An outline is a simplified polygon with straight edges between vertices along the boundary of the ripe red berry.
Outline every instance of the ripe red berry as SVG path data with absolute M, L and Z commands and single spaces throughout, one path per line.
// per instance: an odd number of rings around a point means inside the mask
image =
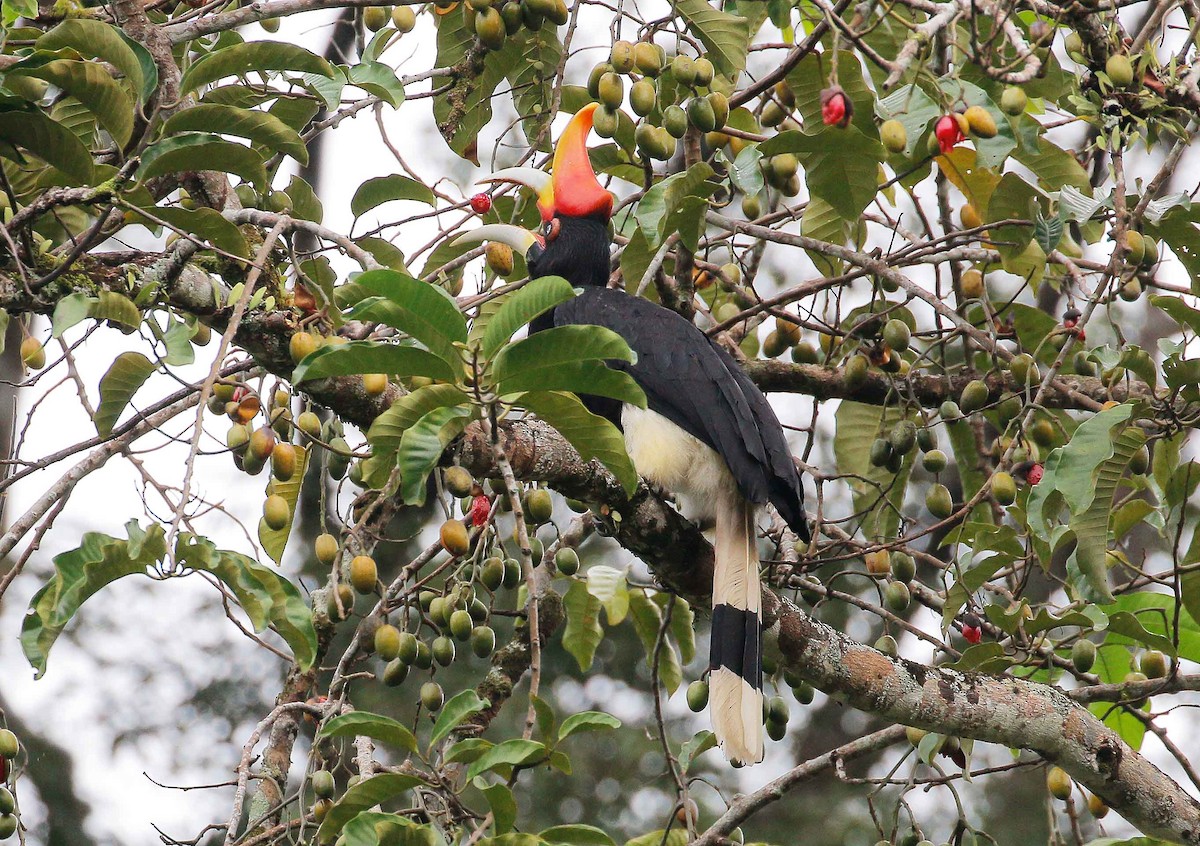
M 963 616 L 962 625 L 962 635 L 970 644 L 978 644 L 981 640 L 982 634 L 981 623 L 977 616 L 971 612 Z
M 821 91 L 820 96 L 823 123 L 828 126 L 835 126 L 839 128 L 845 128 L 849 123 L 853 114 L 853 107 L 841 86 L 833 85 Z
M 491 197 L 486 193 L 477 193 L 471 197 L 470 202 L 471 209 L 477 214 L 481 215 L 486 213 L 491 209 L 492 205 Z
M 477 494 L 473 499 L 471 511 L 472 526 L 477 527 L 485 525 L 489 516 L 491 505 L 488 497 L 483 494 Z
M 1029 470 L 1027 474 L 1027 480 L 1030 485 L 1037 485 L 1043 477 L 1044 471 L 1042 464 L 1034 464 Z
M 250 391 L 246 386 L 240 385 L 233 390 L 232 401 L 239 402 L 250 395 Z
M 942 115 L 935 125 L 935 134 L 941 153 L 946 156 L 955 146 L 966 138 L 957 119 L 954 115 Z

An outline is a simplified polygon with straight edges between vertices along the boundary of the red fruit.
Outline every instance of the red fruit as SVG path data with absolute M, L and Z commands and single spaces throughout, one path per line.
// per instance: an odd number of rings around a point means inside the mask
M 480 494 L 475 496 L 472 503 L 471 512 L 472 526 L 477 527 L 485 525 L 490 514 L 491 504 L 489 499 L 486 495 Z
M 232 401 L 240 403 L 244 399 L 250 395 L 250 390 L 245 386 L 239 386 L 235 388 L 232 397 Z
M 946 155 L 959 143 L 966 137 L 962 131 L 960 124 L 954 115 L 942 115 L 935 125 L 935 134 L 941 153 Z
M 477 214 L 481 215 L 487 213 L 492 208 L 492 202 L 490 196 L 486 193 L 478 193 L 471 197 L 470 202 L 471 209 Z
M 972 613 L 969 613 L 963 616 L 962 625 L 962 635 L 970 644 L 978 644 L 981 640 L 982 635 L 981 624 L 977 616 Z
M 821 91 L 820 98 L 822 110 L 822 118 L 825 125 L 843 128 L 849 124 L 853 114 L 853 108 L 851 103 L 840 86 L 834 85 Z
M 1083 328 L 1078 328 L 1074 331 L 1080 343 L 1086 343 L 1086 332 Z
M 2 756 L 0 756 L 0 784 L 7 782 L 8 776 L 8 760 Z
M 1030 485 L 1037 485 L 1043 477 L 1044 471 L 1042 464 L 1034 464 L 1029 470 L 1027 474 L 1027 480 Z

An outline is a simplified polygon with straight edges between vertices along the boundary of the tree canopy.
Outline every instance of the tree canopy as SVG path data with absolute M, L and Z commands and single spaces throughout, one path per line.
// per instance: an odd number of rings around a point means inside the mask
M 132 842 L 156 823 L 164 843 L 523 846 L 769 843 L 1200 843 L 1200 782 L 1190 748 L 1200 655 L 1200 552 L 1193 431 L 1200 416 L 1200 208 L 1193 208 L 1200 7 L 1140 0 L 678 0 L 638 4 L 553 0 L 447 0 L 391 6 L 367 0 L 117 0 L 105 5 L 4 0 L 0 25 L 0 589 L 6 678 L 49 675 L 0 697 L 0 838 L 84 846 L 101 839 L 76 782 L 117 790 L 70 742 L 85 733 L 117 748 L 153 734 L 178 751 L 170 775 L 220 774 L 182 818 L 152 806 L 119 835 Z M 633 356 L 620 336 L 597 327 L 561 327 L 526 337 L 522 327 L 575 292 L 561 277 L 529 279 L 523 258 L 502 245 L 455 245 L 455 237 L 484 222 L 537 226 L 535 198 L 511 185 L 472 185 L 502 166 L 548 167 L 559 118 L 597 100 L 592 164 L 614 193 L 612 283 L 682 313 L 730 350 L 776 405 L 806 476 L 815 540 L 802 544 L 774 513 L 761 520 L 767 667 L 768 764 L 736 772 L 721 760 L 701 711 L 713 550 L 702 531 L 636 475 L 618 428 L 586 410 L 577 392 L 642 404 L 640 387 L 604 363 Z M 63 701 L 85 702 L 111 672 L 149 686 L 81 727 L 55 725 L 26 704 L 70 650 Z M 187 717 L 155 709 L 166 683 Z M 134 631 L 123 609 L 145 610 Z

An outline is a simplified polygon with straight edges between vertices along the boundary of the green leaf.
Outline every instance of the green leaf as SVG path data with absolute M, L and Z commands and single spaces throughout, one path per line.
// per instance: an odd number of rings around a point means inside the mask
M 532 280 L 526 285 L 502 298 L 502 304 L 488 320 L 482 339 L 480 350 L 485 359 L 491 359 L 511 338 L 515 332 L 541 314 L 573 297 L 575 293 L 569 282 L 559 276 L 546 276 Z
M 292 216 L 298 218 L 315 222 L 319 224 L 323 221 L 323 205 L 308 182 L 297 175 L 292 175 L 285 190 L 292 199 Z
M 555 826 L 542 831 L 539 836 L 544 842 L 552 844 L 564 844 L 568 846 L 615 846 L 615 843 L 609 835 L 602 830 L 593 826 L 581 824 Z
M 830 54 L 813 52 L 804 57 L 788 75 L 786 80 L 796 97 L 796 110 L 800 112 L 803 126 L 823 128 L 821 92 L 828 85 Z M 842 50 L 837 53 L 839 83 L 854 107 L 851 125 L 869 137 L 874 138 L 879 135 L 873 115 L 876 99 L 875 92 L 866 85 L 861 64 L 853 51 Z
M 293 157 L 303 166 L 308 163 L 308 150 L 303 140 L 295 130 L 271 113 L 240 108 L 228 105 L 202 103 L 178 112 L 165 122 L 163 129 L 164 136 L 188 132 L 206 132 L 245 138 L 253 143 Z
M 88 316 L 100 321 L 108 321 L 132 329 L 138 328 L 141 324 L 141 314 L 131 299 L 113 291 L 101 290 L 97 299 L 90 304 Z
M 739 152 L 734 160 L 730 161 L 721 149 L 716 152 L 717 157 L 727 162 L 729 177 L 733 186 L 744 194 L 752 196 L 761 193 L 765 185 L 764 179 L 761 167 L 762 155 L 755 144 L 748 144 Z
M 80 186 L 91 186 L 93 178 L 93 164 L 90 152 L 74 133 L 37 110 L 30 109 L 26 111 L 0 110 L 0 140 L 23 148 L 29 153 L 36 156 L 61 172 Z
M 813 196 L 807 204 L 801 218 L 800 228 L 803 235 L 839 246 L 846 246 L 854 231 L 860 224 L 845 220 L 831 204 L 819 197 Z M 814 250 L 806 250 L 806 254 L 822 274 L 829 276 L 835 276 L 842 273 L 845 264 L 842 260 Z
M 87 318 L 93 304 L 97 302 L 97 299 L 81 292 L 76 292 L 63 298 L 56 304 L 52 318 L 52 337 L 59 338 L 69 329 Z
M 846 480 L 852 491 L 854 513 L 863 515 L 861 527 L 865 538 L 875 541 L 894 538 L 899 524 L 900 511 L 913 461 L 913 451 L 904 457 L 899 473 L 893 474 L 885 467 L 875 467 L 869 460 L 869 447 L 876 437 L 885 436 L 896 423 L 905 418 L 901 411 L 892 406 L 883 408 L 843 400 L 835 413 L 836 428 L 834 451 L 839 474 L 848 474 Z
M 412 505 L 423 505 L 426 497 L 428 476 L 438 464 L 442 455 L 452 440 L 462 432 L 471 418 L 472 411 L 469 407 L 454 406 L 433 409 L 405 431 L 401 439 L 397 462 L 401 473 L 401 496 L 406 503 Z
M 152 524 L 144 532 L 134 520 L 126 523 L 127 541 L 96 532 L 85 532 L 78 548 L 60 554 L 54 557 L 55 574 L 33 597 L 22 625 L 20 640 L 23 651 L 39 678 L 44 674 L 49 653 L 55 641 L 85 601 L 108 584 L 128 575 L 143 574 L 166 555 L 165 534 L 160 525 Z
M 562 45 L 557 34 L 557 26 L 544 26 L 537 32 L 522 30 L 523 40 L 520 57 L 506 74 L 512 90 L 517 113 L 523 116 L 522 128 L 528 144 L 532 146 L 544 130 L 539 149 L 547 152 L 550 147 L 550 134 L 547 126 L 553 116 L 549 109 L 553 96 L 557 70 L 562 58 Z
M 425 782 L 416 776 L 392 773 L 382 773 L 363 780 L 348 789 L 328 811 L 318 830 L 318 837 L 321 842 L 332 842 L 345 825 L 360 813 L 388 801 Z
M 297 383 L 331 377 L 373 373 L 381 373 L 401 378 L 417 375 L 451 382 L 457 376 L 442 359 L 430 352 L 414 347 L 382 341 L 352 341 L 341 345 L 321 347 L 304 358 L 295 368 L 292 380 Z
M 545 745 L 536 741 L 520 739 L 509 739 L 489 749 L 471 764 L 467 772 L 467 780 L 472 779 L 481 774 L 502 767 L 508 767 L 526 764 L 544 757 L 546 750 Z
M 625 447 L 623 435 L 611 422 L 590 412 L 577 397 L 570 394 L 545 391 L 537 391 L 520 395 L 514 402 L 530 411 L 555 428 L 586 459 L 597 459 L 615 476 L 629 496 L 637 489 L 639 478 Z
M 825 128 L 810 135 L 796 130 L 781 132 L 758 146 L 764 157 L 785 153 L 797 154 L 803 166 L 806 182 L 811 193 L 829 203 L 845 220 L 856 221 L 861 213 L 874 198 L 878 189 L 878 164 L 885 156 L 883 148 L 877 139 L 867 136 L 854 125 L 841 129 Z
M 558 732 L 559 743 L 575 733 L 615 729 L 621 727 L 621 721 L 612 715 L 597 711 L 584 711 L 573 714 L 565 719 Z
M 736 78 L 745 68 L 750 36 L 748 21 L 744 18 L 714 9 L 706 0 L 673 0 L 672 4 L 675 10 L 683 19 L 688 28 L 707 47 L 707 56 L 722 75 Z
M 629 591 L 627 585 L 625 571 L 602 564 L 596 564 L 588 569 L 586 576 L 588 591 L 599 600 L 605 609 L 609 625 L 617 625 L 625 618 L 629 607 Z
M 236 174 L 244 180 L 263 187 L 268 181 L 261 156 L 251 148 L 222 139 L 219 135 L 194 132 L 175 135 L 161 140 L 150 146 L 143 155 L 138 177 L 144 180 L 170 173 L 196 171 L 216 171 Z
M 161 339 L 166 350 L 163 362 L 169 366 L 180 366 L 193 363 L 195 359 L 195 354 L 191 339 L 196 335 L 197 327 L 175 319 L 171 317 L 166 331 L 161 333 Z
M 707 198 L 713 194 L 719 186 L 708 181 L 715 173 L 710 165 L 704 162 L 693 164 L 687 171 L 666 178 L 656 184 L 646 193 L 638 204 L 636 214 L 639 225 L 649 244 L 656 246 L 661 243 L 666 233 L 666 222 L 669 215 L 678 209 L 687 197 Z
M 1126 744 L 1135 750 L 1140 749 L 1145 733 L 1145 724 L 1127 712 L 1123 706 L 1105 702 L 1096 702 L 1089 705 L 1088 710 L 1103 721 L 1108 728 L 1116 732 Z M 1097 651 L 1097 658 L 1093 670 L 1100 678 L 1101 683 L 1121 683 L 1132 669 L 1131 654 L 1127 646 L 1104 644 Z
M 260 521 L 258 528 L 259 541 L 267 555 L 277 564 L 281 564 L 286 545 L 297 514 L 297 506 L 309 457 L 309 447 L 294 445 L 296 459 L 293 476 L 286 482 L 273 478 L 267 483 L 266 496 L 278 495 L 284 498 L 289 508 L 289 517 L 286 525 L 279 529 L 272 529 L 266 525 L 265 521 Z
M 351 202 L 351 211 L 355 218 L 385 203 L 400 200 L 407 200 L 421 202 L 431 206 L 436 205 L 436 199 L 431 189 L 419 181 L 397 174 L 387 176 L 371 178 L 362 183 L 356 191 Z
M 398 108 L 405 98 L 404 86 L 393 69 L 384 63 L 372 61 L 363 61 L 348 67 L 348 76 L 350 83 L 372 95 L 376 96 L 394 108 Z
M 363 711 L 353 711 L 335 716 L 325 723 L 317 734 L 317 738 L 348 737 L 365 736 L 392 747 L 410 752 L 417 752 L 416 738 L 408 728 L 394 719 L 386 716 Z
M 476 787 L 483 793 L 493 815 L 495 833 L 500 836 L 511 831 L 517 815 L 517 805 L 513 794 L 507 785 L 500 783 L 488 785 L 483 784 L 483 779 L 476 779 Z
M 875 107 L 876 114 L 883 120 L 892 119 L 898 120 L 905 128 L 908 141 L 903 155 L 911 158 L 918 149 L 917 145 L 923 141 L 927 131 L 935 119 L 942 114 L 941 107 L 919 87 L 915 85 L 903 85 L 884 98 L 876 102 Z
M 455 385 L 440 384 L 423 387 L 401 397 L 374 420 L 367 434 L 367 439 L 376 455 L 394 453 L 399 449 L 404 432 L 433 410 L 441 407 L 462 405 L 469 402 L 468 396 Z
M 548 391 L 567 391 L 610 397 L 642 407 L 646 404 L 645 394 L 628 373 L 608 367 L 603 360 L 634 361 L 636 357 L 622 338 L 607 328 L 591 325 L 571 325 L 552 328 L 529 336 L 502 349 L 494 360 L 493 375 L 498 393 L 505 395 L 535 390 Z
M 1190 306 L 1182 298 L 1159 295 L 1150 297 L 1151 304 L 1164 312 L 1183 327 L 1190 330 L 1200 337 L 1200 311 Z
M 682 827 L 675 827 L 669 831 L 663 830 L 656 830 L 631 839 L 626 842 L 625 846 L 685 846 L 689 842 L 687 830 Z
M 155 370 L 155 364 L 140 352 L 125 352 L 118 356 L 100 381 L 100 402 L 95 412 L 94 422 L 99 435 L 106 437 L 110 434 L 122 412 L 133 396 Z
M 712 731 L 702 730 L 681 745 L 679 756 L 680 763 L 685 773 L 699 755 L 717 746 L 716 738 Z
M 1087 172 L 1072 153 L 1057 146 L 1040 135 L 1037 141 L 1038 150 L 1035 154 L 1020 147 L 1014 151 L 1013 158 L 1030 169 L 1038 178 L 1043 187 L 1052 191 L 1069 186 L 1080 191 L 1091 193 L 1090 179 Z
M 567 652 L 574 657 L 581 671 L 586 671 L 590 668 L 597 648 L 603 637 L 603 631 L 600 625 L 599 619 L 602 606 L 599 600 L 589 592 L 584 581 L 572 580 L 563 601 L 566 619 L 563 637 L 563 645 Z
M 671 616 L 670 625 L 670 632 L 679 648 L 681 661 L 688 665 L 694 658 L 696 653 L 695 638 L 695 615 L 689 603 L 681 597 L 676 597 Z
M 649 591 L 636 589 L 629 592 L 629 605 L 632 619 L 636 633 L 643 646 L 647 667 L 653 670 L 654 660 L 654 653 L 657 646 L 659 633 L 662 627 L 664 610 L 647 595 Z M 682 683 L 682 669 L 674 648 L 669 641 L 664 641 L 659 656 L 658 678 L 669 695 L 673 694 Z
M 454 299 L 443 289 L 393 270 L 379 269 L 359 274 L 352 279 L 354 285 L 386 299 L 383 304 L 374 303 L 367 312 L 353 311 L 356 319 L 364 319 L 364 313 L 411 336 L 440 357 L 456 372 L 461 367 L 462 357 L 455 344 L 467 342 L 467 324 Z
M 991 196 L 986 214 L 981 212 L 984 221 L 988 223 L 1005 219 L 1022 219 L 1035 222 L 1038 214 L 1036 189 L 1015 173 L 1006 173 L 1000 180 Z M 1030 225 L 1021 226 L 1009 225 L 989 230 L 990 239 L 994 241 L 1003 258 L 1010 259 L 1020 257 L 1034 236 L 1034 227 Z
M 134 109 L 132 100 L 102 65 L 96 62 L 65 59 L 44 61 L 36 54 L 31 58 L 12 66 L 5 72 L 6 76 L 26 76 L 46 81 L 73 97 L 85 107 L 112 136 L 119 147 L 124 147 L 132 136 Z
M 469 717 L 490 707 L 490 703 L 479 696 L 474 690 L 468 689 L 457 694 L 444 704 L 436 720 L 430 740 L 431 745 L 435 744 L 449 735 L 451 731 Z
M 1001 178 L 996 172 L 980 164 L 975 150 L 962 146 L 957 146 L 949 154 L 937 156 L 939 169 L 964 195 L 984 220 L 988 220 L 988 212 L 992 195 Z
M 249 557 L 232 551 L 216 549 L 212 541 L 182 532 L 175 546 L 175 560 L 193 569 L 206 571 L 220 579 L 233 594 L 248 617 L 256 632 L 263 632 L 269 624 L 284 640 L 292 650 L 296 663 L 306 671 L 316 659 L 317 641 L 309 606 L 295 585 L 272 569 L 264 566 Z
M 254 41 L 240 43 L 214 51 L 199 59 L 187 69 L 180 83 L 181 94 L 185 94 L 223 78 L 233 76 L 242 77 L 254 72 L 289 71 L 298 74 L 314 74 L 328 78 L 333 77 L 336 71 L 325 59 L 295 44 L 273 41 Z
M 202 207 L 190 210 L 179 207 L 155 207 L 145 208 L 145 212 L 164 222 L 173 229 L 192 235 L 216 248 L 233 255 L 248 258 L 249 250 L 246 240 L 239 228 L 214 209 Z
M 1144 230 L 1146 236 L 1164 240 L 1171 248 L 1173 254 L 1187 270 L 1191 280 L 1192 293 L 1200 293 L 1200 230 L 1193 219 L 1194 214 L 1177 206 L 1156 222 L 1145 221 Z
M 151 55 L 144 47 L 127 36 L 118 28 L 102 21 L 86 18 L 71 18 L 63 21 L 37 40 L 38 50 L 56 50 L 66 47 L 73 49 L 81 55 L 100 59 L 118 69 L 130 83 L 135 93 L 144 101 L 149 99 L 157 86 L 157 70 Z
M 997 134 L 991 138 L 972 136 L 971 141 L 976 150 L 977 160 L 982 167 L 999 168 L 1017 145 L 1011 124 L 1006 114 L 1002 112 L 983 89 L 966 80 L 961 78 L 961 74 L 943 76 L 938 82 L 947 102 L 963 103 L 967 107 L 980 106 L 990 113 L 997 127 Z

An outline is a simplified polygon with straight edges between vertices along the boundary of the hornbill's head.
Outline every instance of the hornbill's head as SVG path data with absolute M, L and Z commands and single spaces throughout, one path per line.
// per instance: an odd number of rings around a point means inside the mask
M 574 115 L 555 146 L 552 174 L 526 167 L 509 168 L 497 172 L 481 181 L 519 183 L 535 191 L 542 222 L 537 233 L 508 224 L 487 224 L 456 239 L 455 244 L 475 243 L 490 240 L 503 242 L 522 253 L 528 262 L 531 278 L 552 275 L 562 276 L 575 285 L 606 286 L 609 273 L 609 243 L 608 225 L 614 198 L 599 182 L 589 160 L 586 143 L 597 104 L 588 104 Z

